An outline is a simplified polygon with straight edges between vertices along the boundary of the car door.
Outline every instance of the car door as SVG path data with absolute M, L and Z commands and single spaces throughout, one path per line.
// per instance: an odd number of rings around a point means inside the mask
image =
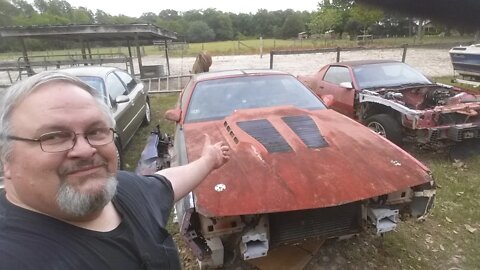
M 114 71 L 115 73 L 120 79 L 126 87 L 131 104 L 132 105 L 129 112 L 133 120 L 132 125 L 133 125 L 134 133 L 140 126 L 145 116 L 146 110 L 147 91 L 145 90 L 144 85 L 129 74 L 121 70 Z
M 352 88 L 347 88 L 339 85 L 342 83 L 348 82 L 353 85 L 353 81 L 349 67 L 336 65 L 330 65 L 326 71 L 321 81 L 318 85 L 317 94 L 321 96 L 328 95 L 332 95 L 334 98 L 333 104 L 329 107 L 343 114 L 353 118 L 354 116 L 354 104 L 355 90 Z
M 105 82 L 106 87 L 111 103 L 112 109 L 116 122 L 116 129 L 120 138 L 123 147 L 127 146 L 126 145 L 133 135 L 134 129 L 132 114 L 134 115 L 132 105 L 129 98 L 127 88 L 115 73 L 112 72 L 106 75 Z

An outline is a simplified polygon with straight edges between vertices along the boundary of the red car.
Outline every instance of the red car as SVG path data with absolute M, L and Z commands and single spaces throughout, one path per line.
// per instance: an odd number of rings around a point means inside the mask
M 480 138 L 480 95 L 447 85 L 434 83 L 419 72 L 402 62 L 386 60 L 371 60 L 367 61 L 356 61 L 335 63 L 324 66 L 315 74 L 307 76 L 298 76 L 299 80 L 321 97 L 332 96 L 333 102 L 331 108 L 366 125 L 373 130 L 397 144 L 407 141 L 432 147 L 448 146 L 461 141 Z
M 371 226 L 380 234 L 393 230 L 401 217 L 421 217 L 427 214 L 433 203 L 435 195 L 435 185 L 429 170 L 412 156 L 362 125 L 328 108 L 317 96 L 290 74 L 269 70 L 235 70 L 195 74 L 179 97 L 177 108 L 167 111 L 166 118 L 176 122 L 171 161 L 172 166 L 182 165 L 197 159 L 201 153 L 205 133 L 210 135 L 212 142 L 223 140 L 229 144 L 232 154 L 229 162 L 214 172 L 192 192 L 176 204 L 176 211 L 183 237 L 199 260 L 202 267 L 220 267 L 235 256 L 247 260 L 268 255 L 268 251 L 280 245 L 299 243 L 304 240 L 334 238 L 354 235 L 363 231 L 365 226 Z

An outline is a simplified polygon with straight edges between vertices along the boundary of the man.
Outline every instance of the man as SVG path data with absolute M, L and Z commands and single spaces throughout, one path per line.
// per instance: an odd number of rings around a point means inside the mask
M 5 190 L 0 193 L 0 269 L 180 269 L 177 250 L 171 237 L 165 229 L 173 203 L 193 189 L 213 170 L 223 165 L 229 158 L 229 147 L 223 142 L 211 144 L 207 136 L 202 156 L 188 165 L 166 169 L 158 172 L 153 176 L 145 177 L 122 171 L 118 172 L 114 139 L 114 121 L 109 109 L 96 91 L 76 78 L 57 72 L 46 72 L 34 76 L 13 86 L 5 92 L 0 103 L 0 154 L 5 180 Z

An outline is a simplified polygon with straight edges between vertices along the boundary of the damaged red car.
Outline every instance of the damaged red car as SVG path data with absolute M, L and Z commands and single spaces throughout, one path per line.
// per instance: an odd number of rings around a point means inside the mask
M 465 140 L 480 138 L 480 95 L 459 88 L 433 82 L 405 63 L 387 60 L 367 60 L 335 63 L 324 66 L 315 74 L 297 78 L 321 97 L 333 96 L 333 102 L 331 108 L 366 125 L 371 129 L 399 145 L 405 142 L 411 142 L 435 148 L 452 145 Z
M 232 154 L 229 162 L 213 172 L 194 190 L 175 205 L 182 236 L 199 261 L 202 268 L 217 267 L 227 264 L 232 257 L 248 260 L 268 255 L 270 250 L 281 245 L 296 244 L 306 240 L 335 238 L 356 235 L 371 227 L 374 232 L 381 234 L 394 230 L 402 217 L 423 218 L 429 211 L 435 198 L 435 184 L 429 169 L 403 150 L 359 123 L 330 109 L 311 91 L 290 74 L 269 70 L 233 70 L 195 74 L 180 95 L 177 107 L 166 112 L 166 118 L 177 123 L 169 162 L 173 166 L 182 165 L 197 159 L 201 154 L 205 132 L 213 142 L 223 140 L 229 144 Z

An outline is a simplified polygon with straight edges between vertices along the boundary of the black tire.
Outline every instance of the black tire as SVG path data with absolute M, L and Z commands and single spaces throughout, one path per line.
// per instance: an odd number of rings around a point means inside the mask
M 149 102 L 149 100 L 148 99 L 145 105 L 146 109 L 146 110 L 144 118 L 142 122 L 142 126 L 148 126 L 150 124 L 151 120 L 151 108 Z
M 366 120 L 366 126 L 378 134 L 386 138 L 397 145 L 401 145 L 403 136 L 402 135 L 402 128 L 399 122 L 390 115 L 386 114 L 378 114 L 370 117 Z

